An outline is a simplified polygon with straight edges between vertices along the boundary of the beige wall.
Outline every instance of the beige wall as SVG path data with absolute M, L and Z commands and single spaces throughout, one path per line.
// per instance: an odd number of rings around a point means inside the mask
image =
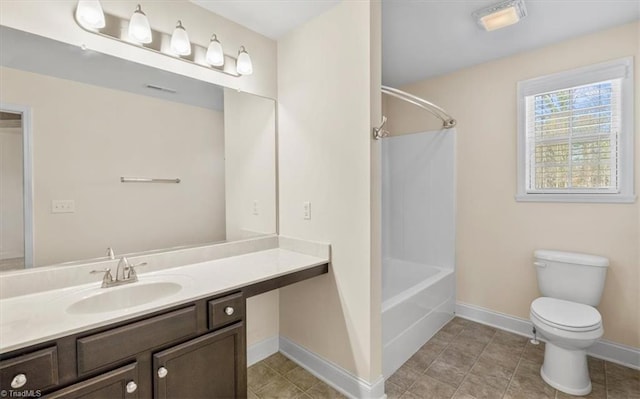
M 276 42 L 224 18 L 195 5 L 187 0 L 175 0 L 171 1 L 155 0 L 145 1 L 142 6 L 149 19 L 152 28 L 167 33 L 171 33 L 178 19 L 182 20 L 192 42 L 204 46 L 208 45 L 211 35 L 215 32 L 223 44 L 227 55 L 236 56 L 239 46 L 244 45 L 251 55 L 254 67 L 254 75 L 238 78 L 232 77 L 198 66 L 190 65 L 174 58 L 157 54 L 106 38 L 86 32 L 75 23 L 74 16 L 77 0 L 33 0 L 29 1 L 13 0 L 2 0 L 0 4 L 0 24 L 75 45 L 85 44 L 89 48 L 97 51 L 205 81 L 273 98 L 276 98 Z M 129 19 L 136 7 L 138 0 L 101 0 L 104 12 Z
M 235 240 L 266 233 L 276 233 L 276 172 L 275 101 L 265 98 L 238 92 L 232 89 L 225 89 L 224 96 L 225 121 L 224 126 L 225 137 L 226 213 L 226 226 L 227 240 Z M 247 342 L 249 346 L 279 335 L 279 292 L 276 290 L 248 299 L 247 304 Z M 258 203 L 257 214 L 254 214 L 254 200 Z
M 370 211 L 370 237 L 371 243 L 370 254 L 370 286 L 371 342 L 370 374 L 373 379 L 382 374 L 382 288 L 382 262 L 381 205 L 382 197 L 381 144 L 379 140 L 370 140 L 370 165 L 371 169 L 370 180 L 371 184 L 370 189 L 371 206 Z M 382 96 L 380 90 L 382 79 L 382 63 L 381 59 L 382 53 L 382 9 L 380 1 L 371 2 L 370 48 L 370 119 L 369 135 L 373 134 L 370 127 L 378 125 L 382 117 Z
M 225 240 L 224 155 L 223 116 L 221 112 L 7 68 L 0 68 L 0 101 L 32 107 L 34 202 L 34 264 L 38 266 L 74 260 L 104 256 L 107 246 L 114 247 L 116 254 Z M 121 176 L 161 177 L 180 177 L 181 184 L 124 184 L 119 181 Z M 75 200 L 76 213 L 52 214 L 51 200 Z
M 0 127 L 0 260 L 24 257 L 23 188 L 23 137 L 21 128 Z
M 281 234 L 306 239 L 331 242 L 332 262 L 328 275 L 312 279 L 280 290 L 280 334 L 370 382 L 380 377 L 379 304 L 379 287 L 372 288 L 380 267 L 372 268 L 372 205 L 370 121 L 380 115 L 372 113 L 372 86 L 377 84 L 379 65 L 371 66 L 371 61 L 379 59 L 373 55 L 372 30 L 379 29 L 376 5 L 368 1 L 345 1 L 278 40 L 278 54 L 280 221 Z M 311 220 L 303 220 L 303 204 L 306 200 L 311 202 Z
M 640 41 L 640 25 L 635 23 L 566 41 L 554 45 L 468 68 L 443 76 L 406 86 L 402 89 L 418 95 L 443 107 L 457 119 L 457 291 L 458 301 L 528 319 L 530 302 L 539 295 L 532 260 L 533 250 L 543 248 L 592 253 L 609 257 L 611 261 L 602 302 L 599 307 L 604 319 L 605 339 L 640 348 L 640 253 L 640 213 L 638 203 L 629 204 L 524 203 L 515 201 L 516 186 L 517 82 L 556 72 L 627 56 L 635 56 L 636 130 L 640 120 Z M 428 114 L 394 100 L 386 99 L 384 114 L 389 117 L 389 130 L 394 134 L 422 131 L 438 127 L 437 120 Z M 636 135 L 635 185 L 637 194 L 640 180 L 640 138 Z
M 279 329 L 279 298 L 280 300 L 279 290 L 275 290 L 253 297 L 247 299 L 246 308 L 247 315 L 246 320 L 246 329 L 247 345 L 250 347 L 268 339 L 278 338 L 280 330 Z
M 224 122 L 225 142 L 226 206 L 226 224 L 227 240 L 235 240 L 263 234 L 276 234 L 276 170 L 275 101 L 270 99 L 239 92 L 232 89 L 224 89 L 225 124 Z M 254 210 L 254 202 L 258 204 Z

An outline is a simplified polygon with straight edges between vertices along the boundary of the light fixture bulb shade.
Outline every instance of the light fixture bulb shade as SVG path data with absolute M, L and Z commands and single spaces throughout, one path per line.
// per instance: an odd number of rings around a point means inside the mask
M 77 21 L 85 28 L 98 29 L 105 27 L 105 16 L 99 0 L 79 0 L 76 8 L 76 12 L 75 16 Z
M 520 18 L 516 11 L 514 7 L 507 8 L 481 18 L 480 17 L 480 21 L 485 30 L 490 31 L 496 30 L 504 27 L 512 25 L 519 22 Z
M 181 56 L 186 56 L 191 54 L 191 44 L 187 32 L 182 25 L 180 21 L 178 21 L 178 24 L 173 33 L 171 39 L 171 47 L 173 51 L 177 54 Z
M 215 66 L 220 66 L 224 65 L 224 55 L 221 43 L 214 37 L 210 42 L 207 51 L 206 56 L 206 60 L 210 65 Z
M 253 68 L 251 59 L 248 53 L 243 46 L 242 46 L 239 52 L 237 60 L 237 64 L 236 68 L 238 73 L 242 75 L 251 75 L 253 72 Z
M 129 22 L 128 33 L 129 39 L 138 43 L 151 43 L 152 39 L 152 34 L 148 18 L 141 9 L 140 5 L 138 5 Z
M 518 22 L 522 19 L 527 16 L 527 12 L 524 0 L 505 0 L 499 3 L 495 4 L 473 12 L 472 14 L 479 26 L 488 31 L 492 31 L 512 25 Z

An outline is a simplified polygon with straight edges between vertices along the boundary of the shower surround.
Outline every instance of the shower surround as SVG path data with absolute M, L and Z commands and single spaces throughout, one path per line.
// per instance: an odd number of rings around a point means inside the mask
M 453 317 L 455 306 L 455 140 L 456 132 L 455 128 L 438 131 L 432 131 L 385 138 L 382 143 L 382 215 L 383 245 L 382 292 L 383 374 L 387 379 L 446 323 Z

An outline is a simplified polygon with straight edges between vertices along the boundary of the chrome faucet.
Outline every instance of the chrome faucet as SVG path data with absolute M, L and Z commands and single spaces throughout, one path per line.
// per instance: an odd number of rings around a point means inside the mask
M 129 273 L 128 272 L 131 266 L 130 265 L 127 258 L 123 255 L 119 260 L 117 265 L 115 277 L 116 281 L 126 281 L 125 272 Z
M 108 256 L 110 260 L 115 260 L 115 256 L 114 251 L 111 247 L 108 247 L 107 250 L 107 256 Z
M 104 273 L 102 284 L 101 288 L 107 288 L 124 284 L 132 283 L 138 281 L 137 274 L 134 267 L 145 266 L 148 262 L 144 262 L 136 264 L 130 264 L 127 258 L 123 256 L 119 259 L 116 270 L 115 279 L 111 276 L 111 269 L 107 268 L 103 270 L 94 270 L 89 273 Z

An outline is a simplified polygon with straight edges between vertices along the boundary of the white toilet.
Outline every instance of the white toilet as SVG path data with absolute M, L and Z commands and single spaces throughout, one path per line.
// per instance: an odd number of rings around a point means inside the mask
M 599 304 L 603 290 L 607 269 L 609 262 L 607 258 L 592 255 L 546 250 L 536 250 L 534 254 L 539 289 L 543 296 L 534 300 L 531 305 L 530 318 L 538 334 L 546 340 L 544 360 L 541 370 L 541 376 L 545 382 L 559 390 L 572 395 L 588 395 L 592 388 L 587 363 L 586 350 L 603 336 L 602 317 L 595 307 Z

